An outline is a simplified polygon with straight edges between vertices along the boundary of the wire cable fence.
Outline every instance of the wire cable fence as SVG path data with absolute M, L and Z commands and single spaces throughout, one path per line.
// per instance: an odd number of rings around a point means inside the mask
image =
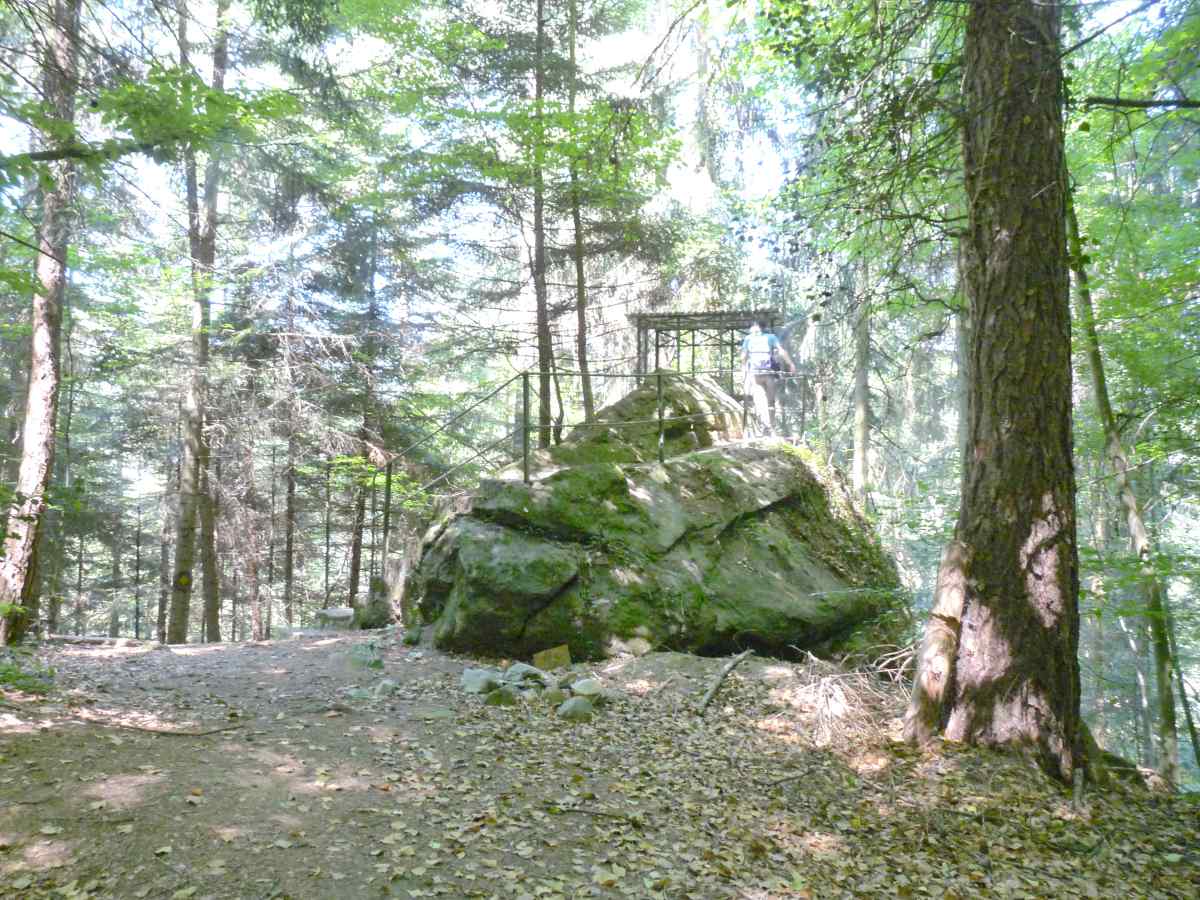
M 520 461 L 523 482 L 530 483 L 533 454 L 564 442 L 563 434 L 569 429 L 590 428 L 623 431 L 649 428 L 655 442 L 658 461 L 665 462 L 668 434 L 679 422 L 694 426 L 707 420 L 729 431 L 731 408 L 706 408 L 680 414 L 673 408 L 678 398 L 669 394 L 670 381 L 692 381 L 699 376 L 712 376 L 716 382 L 733 381 L 736 374 L 725 368 L 680 372 L 660 369 L 649 373 L 613 372 L 588 372 L 566 369 L 541 370 L 529 369 L 517 373 L 434 428 L 427 431 L 397 454 L 401 458 L 434 439 L 487 403 L 495 401 L 515 386 L 516 396 L 505 399 L 514 409 L 515 424 L 480 448 L 464 442 L 472 454 L 419 487 L 422 493 L 450 480 L 452 476 L 499 455 L 501 459 L 495 469 Z M 742 392 L 729 395 L 740 411 L 736 429 L 744 436 L 754 425 L 767 434 L 773 432 L 775 409 L 779 409 L 780 431 L 792 438 L 803 434 L 809 403 L 806 375 L 766 372 L 744 377 Z M 654 405 L 652 415 L 618 419 L 584 417 L 582 397 L 585 379 L 591 382 L 631 381 L 654 384 Z M 545 417 L 544 397 L 535 394 L 534 378 L 541 380 L 544 375 L 551 383 L 549 418 Z M 763 416 L 763 409 L 754 410 L 753 395 L 759 387 L 768 395 L 766 421 L 756 421 Z M 564 386 L 564 379 L 575 383 Z M 575 415 L 568 418 L 568 407 Z

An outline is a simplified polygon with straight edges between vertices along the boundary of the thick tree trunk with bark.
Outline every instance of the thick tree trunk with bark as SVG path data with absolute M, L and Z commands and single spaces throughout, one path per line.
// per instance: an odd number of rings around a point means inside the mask
M 906 729 L 909 739 L 923 743 L 938 732 L 955 741 L 1030 749 L 1049 772 L 1069 783 L 1083 759 L 1078 666 L 1078 570 L 1071 421 L 1070 321 L 1064 220 L 1063 148 L 1059 48 L 1060 11 L 1057 4 L 1020 0 L 973 1 L 968 6 L 964 59 L 963 146 L 969 225 L 962 252 L 972 326 L 966 472 L 956 536 L 944 560 Z
M 44 190 L 35 269 L 36 285 L 33 297 L 31 351 L 20 464 L 15 497 L 8 514 L 0 568 L 0 645 L 17 641 L 34 623 L 38 612 L 36 552 L 53 464 L 60 381 L 60 338 L 63 304 L 67 282 L 67 261 L 71 232 L 71 206 L 75 185 L 74 163 L 66 159 L 50 165 L 50 186 Z M 77 83 L 80 0 L 53 0 L 49 7 L 54 21 L 47 32 L 43 73 L 44 96 L 55 118 L 67 133 L 73 128 Z
M 1165 592 L 1153 565 L 1153 550 L 1141 503 L 1130 480 L 1130 468 L 1109 396 L 1088 278 L 1072 196 L 1068 193 L 1066 210 L 1071 261 L 1075 277 L 1077 306 L 1083 326 L 1084 340 L 1092 376 L 1093 392 L 1105 437 L 1105 451 L 1115 476 L 1117 496 L 1125 513 L 1132 548 L 1139 561 L 1141 583 L 1154 653 L 1157 704 L 1158 772 L 1169 785 L 1177 786 L 1179 777 L 1179 750 L 1172 675 L 1174 660 L 1170 647 Z
M 290 286 L 286 301 L 286 312 L 288 335 L 283 344 L 283 358 L 286 388 L 290 393 L 286 406 L 287 424 L 287 450 L 285 514 L 284 583 L 283 599 L 285 619 L 289 629 L 294 627 L 293 596 L 294 588 L 295 558 L 296 498 L 297 414 L 295 394 L 299 387 L 295 383 L 292 362 L 292 341 L 296 333 L 295 318 L 295 299 Z M 294 252 L 289 248 L 289 269 L 294 279 Z
M 183 454 L 179 492 L 177 528 L 169 621 L 167 637 L 170 644 L 187 642 L 194 575 L 197 523 L 208 453 L 204 431 L 204 414 L 207 398 L 209 335 L 211 317 L 210 296 L 214 274 L 217 222 L 217 208 L 221 162 L 215 149 L 210 152 L 205 174 L 203 222 L 201 216 L 197 168 L 194 151 L 189 148 L 184 155 L 189 227 L 189 242 L 192 265 L 192 368 L 183 406 Z M 217 27 L 213 53 L 212 87 L 217 91 L 223 90 L 227 59 L 228 34 L 225 20 L 229 0 L 219 0 L 217 8 Z M 189 15 L 185 0 L 179 0 L 179 39 L 182 67 L 189 68 L 187 25 Z

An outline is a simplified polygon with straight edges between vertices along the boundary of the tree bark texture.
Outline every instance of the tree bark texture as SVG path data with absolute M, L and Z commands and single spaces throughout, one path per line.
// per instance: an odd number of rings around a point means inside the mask
M 203 578 L 203 603 L 204 641 L 217 643 L 222 640 L 220 622 L 220 590 L 217 551 L 217 521 L 219 509 L 217 490 L 207 466 L 202 464 L 202 491 L 199 500 L 201 563 Z
M 961 592 L 961 616 L 931 617 L 928 636 L 944 633 L 934 658 L 951 660 L 943 672 L 924 661 L 908 716 L 908 737 L 919 742 L 940 731 L 950 740 L 1031 750 L 1046 770 L 1068 783 L 1083 760 L 1078 659 L 1078 571 L 1071 419 L 1070 319 L 1064 220 L 1063 143 L 1059 49 L 1060 11 L 1057 4 L 1020 0 L 975 0 L 969 4 L 965 42 L 963 149 L 970 224 L 963 245 L 965 279 L 972 323 L 966 471 L 955 542 L 941 573 L 939 592 Z
M 185 170 L 189 226 L 189 243 L 192 266 L 192 352 L 191 373 L 183 404 L 183 445 L 169 625 L 167 635 L 168 643 L 187 642 L 194 575 L 198 511 L 201 505 L 203 471 L 207 468 L 208 450 L 205 444 L 204 414 L 207 398 L 209 336 L 211 317 L 210 296 L 214 274 L 217 224 L 217 208 L 221 162 L 216 150 L 210 151 L 205 177 L 202 221 L 195 153 L 190 147 L 185 154 Z M 225 19 L 229 0 L 220 0 L 217 9 L 217 28 L 213 51 L 212 88 L 219 91 L 223 90 L 227 58 L 228 39 Z M 179 41 L 183 68 L 189 68 L 186 0 L 179 0 Z
M 37 616 L 37 584 L 36 549 L 47 503 L 46 494 L 52 473 L 60 381 L 60 354 L 62 311 L 68 277 L 67 262 L 72 225 L 71 208 L 75 187 L 75 165 L 67 159 L 50 164 L 50 186 L 43 191 L 31 323 L 31 352 L 20 463 L 15 494 L 7 519 L 0 572 L 0 645 L 20 640 Z M 46 35 L 43 65 L 43 93 L 55 119 L 69 132 L 74 122 L 78 61 L 80 0 L 55 0 L 50 4 L 54 26 Z
M 1072 196 L 1068 192 L 1066 209 L 1070 255 L 1075 278 L 1077 306 L 1083 326 L 1085 346 L 1092 378 L 1093 392 L 1105 437 L 1105 451 L 1115 477 L 1117 496 L 1124 511 L 1132 549 L 1138 558 L 1140 579 L 1154 655 L 1157 704 L 1157 757 L 1159 773 L 1170 786 L 1177 786 L 1179 777 L 1179 748 L 1172 676 L 1174 661 L 1169 642 L 1167 602 L 1161 581 L 1153 566 L 1154 550 L 1145 521 L 1143 507 L 1134 489 L 1130 476 L 1130 468 L 1109 396 L 1088 278 Z

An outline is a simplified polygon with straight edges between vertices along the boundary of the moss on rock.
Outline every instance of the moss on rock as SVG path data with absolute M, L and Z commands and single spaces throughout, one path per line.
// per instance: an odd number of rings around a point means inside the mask
M 485 483 L 456 517 L 431 530 L 406 588 L 415 597 L 405 603 L 435 625 L 435 643 L 446 648 L 523 656 L 547 646 L 567 643 L 574 658 L 596 657 L 614 639 L 643 638 L 660 647 L 715 653 L 747 644 L 779 652 L 791 647 L 836 652 L 888 635 L 906 608 L 895 567 L 835 474 L 815 472 L 808 455 L 783 446 L 725 446 L 669 458 L 664 464 L 595 462 L 555 470 L 527 485 L 507 478 Z

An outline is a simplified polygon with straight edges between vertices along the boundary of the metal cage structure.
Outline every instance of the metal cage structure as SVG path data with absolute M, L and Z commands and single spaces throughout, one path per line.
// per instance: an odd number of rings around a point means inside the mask
M 737 395 L 736 375 L 739 365 L 739 352 L 744 334 L 755 321 L 762 322 L 768 331 L 776 331 L 783 319 L 780 311 L 772 309 L 683 313 L 638 313 L 629 316 L 636 329 L 636 374 L 641 377 L 663 368 L 673 368 L 676 372 L 693 374 L 699 371 L 717 371 L 719 381 L 727 386 L 731 394 Z

